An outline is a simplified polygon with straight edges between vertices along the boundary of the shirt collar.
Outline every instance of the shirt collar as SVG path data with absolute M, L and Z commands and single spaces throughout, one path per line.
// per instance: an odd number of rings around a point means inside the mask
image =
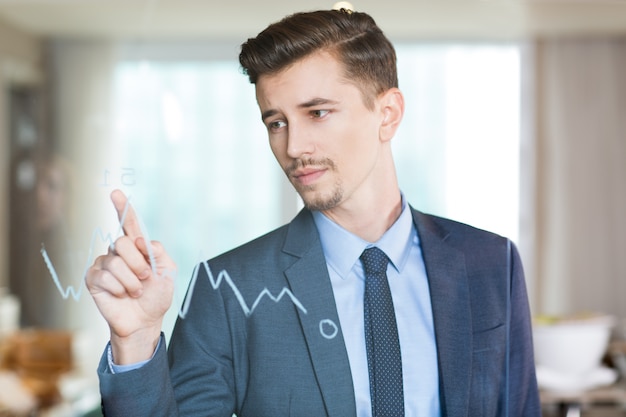
M 335 270 L 340 277 L 346 278 L 365 248 L 372 246 L 377 246 L 386 253 L 394 268 L 401 272 L 408 258 L 413 240 L 417 243 L 417 234 L 414 228 L 411 212 L 405 199 L 402 194 L 402 210 L 399 217 L 377 242 L 368 242 L 353 234 L 334 222 L 319 211 L 313 211 L 313 218 L 318 229 L 324 254 L 328 265 Z

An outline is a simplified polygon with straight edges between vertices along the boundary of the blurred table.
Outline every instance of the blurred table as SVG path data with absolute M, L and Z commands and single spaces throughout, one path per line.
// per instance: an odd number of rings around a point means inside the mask
M 542 408 L 555 414 L 549 414 L 551 415 L 566 417 L 580 417 L 584 412 L 592 410 L 599 407 L 604 408 L 610 408 L 620 415 L 626 412 L 626 384 L 623 380 L 617 383 L 609 386 L 578 392 L 553 392 L 544 390 L 540 391 L 540 396 Z

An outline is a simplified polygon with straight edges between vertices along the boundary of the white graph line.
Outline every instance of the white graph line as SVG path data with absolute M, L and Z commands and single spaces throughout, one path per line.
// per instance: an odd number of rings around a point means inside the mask
M 63 299 L 67 299 L 71 296 L 75 301 L 79 301 L 82 293 L 83 286 L 81 284 L 77 289 L 71 285 L 68 285 L 67 288 L 63 288 L 58 275 L 43 243 L 40 252 L 52 278 L 55 285 L 63 298 Z M 93 259 L 93 252 L 96 240 L 99 236 L 101 242 L 108 243 L 110 248 L 113 248 L 115 239 L 113 237 L 110 233 L 105 234 L 101 228 L 97 228 L 93 231 L 90 243 L 89 250 L 85 266 L 83 270 L 82 279 L 84 279 Z M 128 201 L 123 212 L 119 227 L 118 234 L 122 231 L 122 227 L 129 205 L 129 201 Z
M 292 292 L 285 286 L 276 297 L 266 287 L 261 291 L 251 306 L 248 305 L 238 288 L 226 270 L 222 270 L 215 279 L 206 260 L 200 263 L 204 268 L 213 290 L 217 290 L 223 281 L 227 283 L 238 301 L 245 315 L 250 316 L 265 296 L 276 303 L 280 302 L 284 296 L 288 296 L 296 307 L 306 314 L 307 310 Z M 54 283 L 62 297 L 67 300 L 70 296 L 78 302 L 82 294 L 83 285 L 77 289 L 69 284 L 65 289 L 60 281 L 58 274 L 43 244 L 42 243 L 41 254 L 52 278 Z M 93 252 L 98 236 L 101 242 L 107 243 L 112 250 L 114 249 L 115 239 L 110 233 L 105 234 L 101 228 L 96 228 L 92 234 L 89 250 L 85 266 L 83 270 L 82 278 L 83 282 L 93 259 Z M 167 270 L 159 274 L 156 269 L 155 259 L 146 228 L 137 213 L 135 213 L 138 220 L 141 232 L 147 243 L 149 261 L 154 275 L 161 278 L 169 277 L 175 281 L 178 275 L 176 270 Z M 182 320 L 186 317 L 193 294 L 199 271 L 198 265 L 194 269 L 187 296 L 178 314 Z M 123 234 L 123 226 L 130 204 L 130 196 L 126 203 L 121 217 L 119 221 L 119 228 L 116 235 Z
M 216 290 L 221 286 L 222 282 L 226 282 L 229 286 L 239 303 L 245 315 L 250 316 L 265 296 L 276 303 L 280 302 L 284 296 L 288 296 L 294 305 L 304 313 L 307 314 L 307 310 L 292 292 L 288 288 L 284 287 L 276 297 L 266 287 L 261 291 L 255 300 L 251 307 L 249 307 L 243 296 L 234 282 L 226 270 L 222 270 L 215 279 L 207 261 L 203 261 L 200 265 L 204 268 L 212 288 Z M 184 319 L 188 312 L 190 303 L 198 276 L 199 272 L 199 266 L 195 266 L 189 287 L 188 296 L 181 307 L 179 312 L 179 316 Z
M 42 247 L 40 251 L 46 265 L 58 290 L 64 299 L 68 299 L 70 295 L 77 302 L 80 298 L 82 290 L 82 286 L 81 285 L 77 291 L 71 284 L 65 290 L 61 284 L 55 269 L 49 257 L 45 248 L 42 243 Z

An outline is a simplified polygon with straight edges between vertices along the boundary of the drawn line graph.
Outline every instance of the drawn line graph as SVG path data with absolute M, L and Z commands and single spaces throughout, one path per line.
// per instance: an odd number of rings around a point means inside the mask
M 212 288 L 216 291 L 224 281 L 230 288 L 238 301 L 244 313 L 248 317 L 253 313 L 262 300 L 266 297 L 276 303 L 280 302 L 284 297 L 288 297 L 297 308 L 307 315 L 307 310 L 294 294 L 286 286 L 275 296 L 266 287 L 262 290 L 250 307 L 239 290 L 239 289 L 226 270 L 221 270 L 215 279 L 207 261 L 203 261 L 194 268 L 187 296 L 178 313 L 181 320 L 186 317 L 198 277 L 200 268 L 204 268 Z M 57 272 L 43 244 L 42 243 L 41 254 L 57 289 L 64 299 L 71 297 L 78 302 L 82 294 L 83 286 L 76 288 L 70 284 L 64 288 L 60 280 Z M 93 252 L 98 240 L 108 244 L 110 248 L 114 249 L 115 238 L 110 233 L 106 233 L 99 227 L 93 231 L 88 254 L 82 276 L 83 282 L 93 259 Z M 148 255 L 153 274 L 158 277 L 176 279 L 178 274 L 176 270 L 166 270 L 159 274 L 156 269 L 156 264 L 151 245 L 148 245 Z M 123 227 L 130 205 L 130 198 L 129 196 L 119 221 L 119 227 L 115 237 L 123 233 Z M 141 231 L 146 241 L 150 241 L 147 231 L 140 217 L 136 214 Z
M 194 268 L 192 279 L 189 288 L 189 295 L 183 304 L 179 313 L 180 318 L 185 318 L 188 312 L 189 306 L 198 276 L 200 267 L 204 268 L 211 285 L 215 291 L 221 286 L 222 282 L 226 282 L 233 292 L 243 311 L 246 316 L 250 316 L 265 296 L 276 303 L 280 302 L 284 296 L 289 297 L 294 305 L 304 313 L 307 314 L 307 310 L 292 292 L 288 288 L 284 287 L 276 297 L 266 287 L 261 291 L 250 308 L 246 301 L 226 270 L 222 270 L 215 279 L 207 261 L 203 261 Z
M 40 252 L 42 256 L 55 285 L 63 298 L 67 300 L 71 296 L 75 301 L 79 301 L 84 287 L 80 285 L 77 290 L 74 286 L 68 285 L 65 289 L 62 285 L 57 272 L 48 254 L 43 243 Z M 115 239 L 113 237 L 110 233 L 106 233 L 99 227 L 93 230 L 88 254 L 82 276 L 84 281 L 84 279 L 93 259 L 93 251 L 96 243 L 96 239 L 99 237 L 101 242 L 108 243 L 110 248 L 113 248 Z M 130 199 L 128 199 L 119 223 L 119 228 L 116 235 L 119 235 L 122 231 L 122 226 L 126 217 L 130 204 Z M 150 255 L 152 260 L 154 258 Z

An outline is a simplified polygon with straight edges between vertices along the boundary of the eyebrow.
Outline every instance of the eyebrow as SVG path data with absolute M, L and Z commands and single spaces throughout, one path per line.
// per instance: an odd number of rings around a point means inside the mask
M 338 101 L 324 98 L 314 98 L 298 105 L 297 107 L 301 109 L 305 109 L 321 105 L 329 104 L 333 104 L 333 105 L 338 103 Z M 268 109 L 262 113 L 262 119 L 263 121 L 270 117 L 274 116 L 275 114 L 280 113 L 275 109 Z
M 262 114 L 262 120 L 264 121 L 268 118 L 273 116 L 278 113 L 278 111 L 274 109 L 269 109 L 271 110 L 264 111 Z
M 329 99 L 321 98 L 315 98 L 303 103 L 302 103 L 297 107 L 300 108 L 308 108 L 326 104 L 337 104 L 338 102 L 339 101 Z

